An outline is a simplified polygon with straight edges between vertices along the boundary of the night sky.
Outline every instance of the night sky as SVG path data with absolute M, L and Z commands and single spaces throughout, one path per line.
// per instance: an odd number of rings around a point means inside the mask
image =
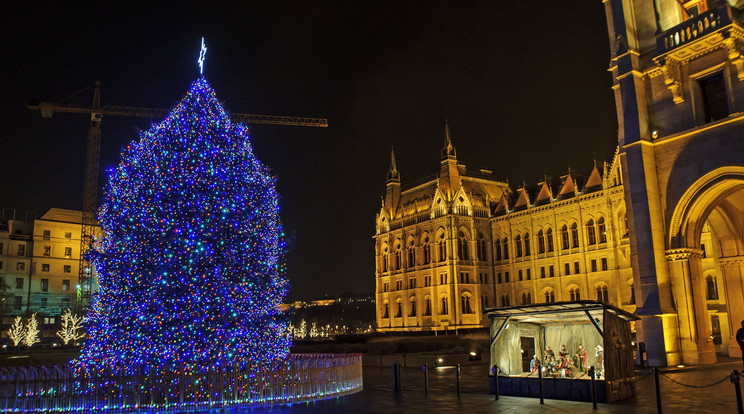
M 294 237 L 288 260 L 291 300 L 346 293 L 374 293 L 374 219 L 384 192 L 390 149 L 394 145 L 403 186 L 438 172 L 445 122 L 447 118 L 459 161 L 471 169 L 487 168 L 513 185 L 538 182 L 544 175 L 561 176 L 570 167 L 588 175 L 594 160 L 610 160 L 617 143 L 617 124 L 608 68 L 610 55 L 604 8 L 601 0 L 564 2 L 490 1 L 378 1 L 44 2 L 22 1 L 3 6 L 0 110 L 0 206 L 43 213 L 50 207 L 81 209 L 88 118 L 84 115 L 58 114 L 48 120 L 25 108 L 30 100 L 54 101 L 101 80 L 101 104 L 167 108 L 182 97 L 199 72 L 196 63 L 201 35 L 208 46 L 205 75 L 230 112 L 328 118 L 330 126 L 326 129 L 254 125 L 251 129 L 255 155 L 277 174 L 285 230 Z M 120 148 L 158 119 L 103 117 L 100 188 L 105 184 L 105 170 L 117 164 Z M 93 93 L 87 91 L 71 102 L 89 105 Z

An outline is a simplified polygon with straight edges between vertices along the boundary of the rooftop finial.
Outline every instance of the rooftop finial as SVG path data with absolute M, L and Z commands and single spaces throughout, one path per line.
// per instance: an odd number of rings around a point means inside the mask
M 446 117 L 445 124 L 445 134 L 444 147 L 442 150 L 442 159 L 453 158 L 453 160 L 456 156 L 456 152 L 452 142 L 448 124 L 448 120 Z
M 394 151 L 394 149 L 391 145 L 391 160 L 390 171 L 396 173 L 397 173 L 397 168 Z
M 205 55 L 207 50 L 207 48 L 204 41 L 204 37 L 202 37 L 201 40 L 201 47 L 198 60 L 197 61 L 199 66 L 200 72 L 200 74 L 203 74 L 203 68 L 205 59 Z
M 394 152 L 394 150 L 391 146 L 391 158 L 390 169 L 387 175 L 388 179 L 388 182 L 392 181 L 396 181 L 399 182 L 400 178 L 396 163 Z

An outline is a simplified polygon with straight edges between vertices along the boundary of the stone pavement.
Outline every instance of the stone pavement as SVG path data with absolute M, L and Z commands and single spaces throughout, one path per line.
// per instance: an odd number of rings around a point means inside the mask
M 540 405 L 538 399 L 502 396 L 499 401 L 494 401 L 493 395 L 488 395 L 487 365 L 462 366 L 460 398 L 456 393 L 455 367 L 447 367 L 429 370 L 429 395 L 424 394 L 423 373 L 421 368 L 402 369 L 402 392 L 398 394 L 392 393 L 392 372 L 390 368 L 364 366 L 364 390 L 349 396 L 311 403 L 251 410 L 260 413 L 399 413 L 444 412 L 502 413 L 656 413 L 656 405 L 653 374 L 637 381 L 637 395 L 633 398 L 612 404 L 599 404 L 598 410 L 593 410 L 591 403 L 554 400 L 545 400 L 545 405 Z M 727 378 L 723 383 L 708 388 L 689 388 L 673 383 L 669 378 L 687 385 L 707 385 L 728 376 L 733 369 L 742 370 L 741 361 L 727 360 L 716 365 L 692 367 L 671 370 L 660 378 L 663 408 L 663 413 L 737 413 L 734 387 Z M 641 374 L 650 371 L 644 369 Z

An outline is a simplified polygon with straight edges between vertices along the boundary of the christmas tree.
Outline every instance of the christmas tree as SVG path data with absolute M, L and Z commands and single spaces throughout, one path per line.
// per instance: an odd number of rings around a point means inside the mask
M 122 150 L 120 166 L 109 171 L 109 181 L 98 217 L 104 234 L 91 255 L 99 278 L 100 289 L 94 298 L 86 327 L 89 335 L 75 364 L 86 373 L 100 371 L 105 367 L 130 371 L 144 368 L 168 373 L 180 369 L 194 370 L 224 364 L 238 365 L 272 362 L 287 356 L 290 340 L 279 307 L 289 287 L 283 273 L 284 243 L 274 176 L 254 157 L 246 127 L 232 122 L 204 77 L 200 77 L 165 119 Z

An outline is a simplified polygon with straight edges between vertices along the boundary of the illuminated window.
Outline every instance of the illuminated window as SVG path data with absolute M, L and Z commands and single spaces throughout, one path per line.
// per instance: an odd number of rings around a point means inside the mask
M 65 279 L 65 280 L 62 281 L 62 290 L 65 291 L 69 291 L 70 289 L 70 280 Z
M 64 265 L 63 267 L 64 273 L 71 273 L 71 265 Z
M 50 268 L 50 265 L 48 264 L 42 264 L 41 268 L 42 272 L 49 272 Z
M 64 254 L 64 255 L 66 258 L 70 258 L 72 253 L 72 248 L 70 247 L 65 247 Z
M 599 243 L 606 243 L 607 241 L 606 229 L 605 220 L 603 217 L 600 217 L 597 222 L 598 228 Z
M 50 257 L 51 250 L 51 246 L 43 246 L 43 256 L 46 257 Z

